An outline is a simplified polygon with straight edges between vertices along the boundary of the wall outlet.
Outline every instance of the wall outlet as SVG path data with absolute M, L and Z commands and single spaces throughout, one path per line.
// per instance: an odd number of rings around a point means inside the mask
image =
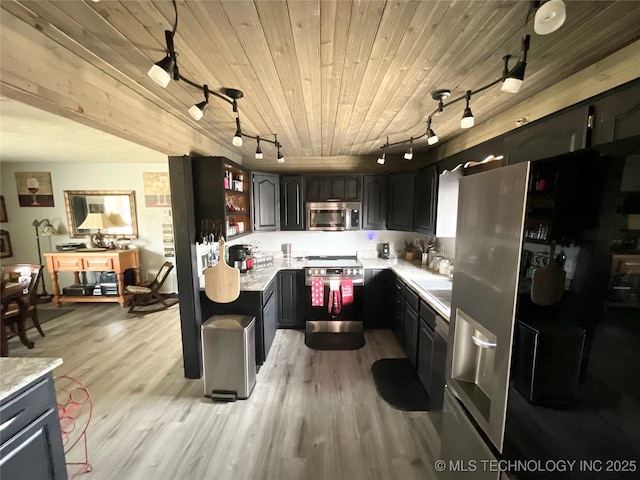
M 413 245 L 415 246 L 419 246 L 420 244 L 420 239 L 418 238 L 414 238 L 413 241 Z

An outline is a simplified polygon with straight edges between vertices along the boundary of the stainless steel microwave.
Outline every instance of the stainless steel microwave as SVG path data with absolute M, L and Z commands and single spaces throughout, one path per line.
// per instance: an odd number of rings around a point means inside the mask
M 357 230 L 361 228 L 361 202 L 306 202 L 306 210 L 307 230 L 334 231 Z

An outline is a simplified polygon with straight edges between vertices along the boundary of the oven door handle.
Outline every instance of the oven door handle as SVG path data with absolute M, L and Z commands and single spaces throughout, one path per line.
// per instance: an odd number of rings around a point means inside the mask
M 355 286 L 363 286 L 364 284 L 364 278 L 359 278 L 357 279 L 352 279 L 354 287 Z M 305 286 L 311 286 L 312 284 L 313 277 L 306 276 L 305 281 Z M 330 280 L 331 279 L 325 278 L 322 279 L 325 281 L 325 286 L 328 286 L 327 285 Z M 336 278 L 337 280 L 341 280 L 341 278 Z

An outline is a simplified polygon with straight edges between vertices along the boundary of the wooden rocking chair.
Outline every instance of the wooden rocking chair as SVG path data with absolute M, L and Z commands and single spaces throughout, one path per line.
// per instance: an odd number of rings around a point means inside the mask
M 128 313 L 143 314 L 157 312 L 168 308 L 178 303 L 178 298 L 172 298 L 171 294 L 164 294 L 159 292 L 171 271 L 174 267 L 173 263 L 167 261 L 163 264 L 154 280 L 144 282 L 140 285 L 130 285 L 125 288 L 126 292 L 132 295 L 128 303 L 129 307 Z M 156 308 L 143 308 L 155 304 L 161 304 Z

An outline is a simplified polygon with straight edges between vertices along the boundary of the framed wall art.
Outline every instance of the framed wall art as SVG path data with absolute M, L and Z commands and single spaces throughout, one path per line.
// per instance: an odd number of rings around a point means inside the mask
M 8 222 L 8 217 L 5 203 L 4 196 L 0 195 L 0 222 Z
M 0 258 L 5 258 L 13 256 L 11 244 L 10 239 L 9 232 L 4 230 L 0 230 Z
M 54 200 L 52 188 L 51 172 L 16 172 L 15 175 L 20 207 L 54 207 Z
M 166 208 L 171 206 L 169 174 L 166 172 L 143 172 L 143 179 L 145 203 L 145 207 L 155 207 Z

